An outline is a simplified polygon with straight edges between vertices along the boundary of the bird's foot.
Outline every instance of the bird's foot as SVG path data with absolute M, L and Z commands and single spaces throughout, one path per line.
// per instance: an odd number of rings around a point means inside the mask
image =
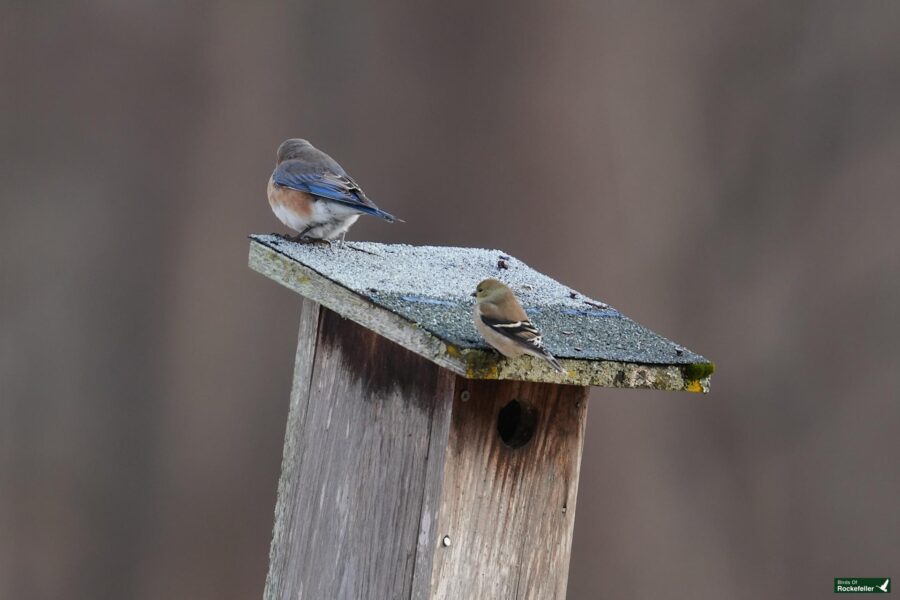
M 320 245 L 326 247 L 330 249 L 333 247 L 333 243 L 331 240 L 319 238 L 314 238 L 306 236 L 298 236 L 297 242 L 302 244 L 313 245 Z
M 286 240 L 294 243 L 307 244 L 318 244 L 325 245 L 331 248 L 333 243 L 331 240 L 311 237 L 303 233 L 299 233 L 293 236 L 285 235 L 280 236 Z

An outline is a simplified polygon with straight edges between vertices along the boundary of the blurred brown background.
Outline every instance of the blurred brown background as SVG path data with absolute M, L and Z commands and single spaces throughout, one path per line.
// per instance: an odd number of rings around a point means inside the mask
M 871 0 L 819 2 L 439 2 L 340 0 L 293 5 L 271 2 L 182 3 L 178 2 L 0 3 L 0 599 L 238 599 L 262 597 L 298 319 L 299 298 L 246 268 L 248 232 L 282 231 L 263 195 L 279 141 L 302 135 L 336 157 L 382 207 L 407 220 L 394 226 L 364 217 L 351 232 L 350 239 L 498 247 L 716 361 L 711 395 L 605 390 L 593 391 L 569 588 L 569 598 L 829 598 L 834 576 L 900 576 L 900 401 L 900 198 L 900 3 Z

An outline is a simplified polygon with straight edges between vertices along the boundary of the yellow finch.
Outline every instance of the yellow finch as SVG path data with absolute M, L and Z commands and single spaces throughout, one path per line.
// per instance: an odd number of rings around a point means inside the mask
M 474 310 L 474 318 L 475 326 L 489 344 L 506 357 L 514 358 L 526 354 L 545 360 L 556 370 L 561 373 L 567 373 L 560 364 L 543 346 L 541 334 L 532 323 L 512 291 L 503 283 L 495 279 L 486 279 L 478 284 L 476 291 L 472 294 L 476 299 Z

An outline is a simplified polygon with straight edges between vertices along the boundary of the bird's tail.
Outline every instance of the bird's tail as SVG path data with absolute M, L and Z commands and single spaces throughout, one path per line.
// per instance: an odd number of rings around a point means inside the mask
M 567 372 L 561 365 L 555 357 L 545 350 L 543 354 L 543 358 L 558 372 L 562 374 L 566 374 Z
M 393 215 L 374 206 L 358 205 L 353 206 L 361 212 L 384 219 L 386 221 L 391 223 L 398 222 L 405 222 L 401 219 L 398 219 Z

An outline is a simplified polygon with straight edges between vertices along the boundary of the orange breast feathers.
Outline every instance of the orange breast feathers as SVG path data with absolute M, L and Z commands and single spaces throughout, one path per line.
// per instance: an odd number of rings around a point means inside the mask
M 270 177 L 267 191 L 270 204 L 275 212 L 287 211 L 292 213 L 301 219 L 309 219 L 312 215 L 312 208 L 314 200 L 307 193 L 280 186 L 274 183 Z

